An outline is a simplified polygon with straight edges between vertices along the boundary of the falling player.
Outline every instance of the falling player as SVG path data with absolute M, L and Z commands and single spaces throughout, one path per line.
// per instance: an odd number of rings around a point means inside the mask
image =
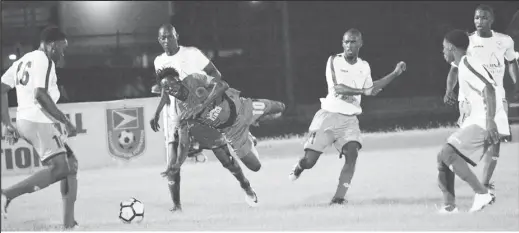
M 56 105 L 60 95 L 57 83 L 56 69 L 54 61 L 60 60 L 67 45 L 66 35 L 54 26 L 42 30 L 39 49 L 26 54 L 12 65 L 2 77 L 2 122 L 6 127 L 7 137 L 11 143 L 15 143 L 18 137 L 25 139 L 37 151 L 42 163 L 45 167 L 28 178 L 8 188 L 2 189 L 1 206 L 2 215 L 7 216 L 7 208 L 10 202 L 21 195 L 34 192 L 43 189 L 56 182 L 61 180 L 61 192 L 63 199 L 63 219 L 65 228 L 74 228 L 77 224 L 74 215 L 74 206 L 77 195 L 77 175 L 78 164 L 77 159 L 68 146 L 64 143 L 60 123 L 65 125 L 68 136 L 75 136 L 76 128 Z M 18 104 L 16 118 L 16 129 L 11 123 L 7 103 L 7 93 L 11 88 L 15 88 L 18 99 Z
M 474 56 L 466 55 L 469 44 L 469 36 L 462 30 L 453 30 L 446 35 L 443 42 L 443 53 L 446 61 L 457 66 L 460 92 L 471 107 L 470 113 L 461 123 L 460 128 L 448 138 L 446 143 L 438 155 L 438 168 L 439 172 L 438 179 L 439 185 L 444 197 L 444 205 L 439 213 L 453 213 L 458 212 L 455 201 L 455 189 L 454 191 L 455 174 L 468 183 L 476 194 L 470 212 L 478 211 L 493 202 L 494 196 L 477 178 L 468 165 L 476 166 L 491 145 L 499 143 L 500 135 L 510 135 L 507 117 L 504 107 L 502 92 L 498 90 L 499 86 L 489 70 L 481 60 Z M 453 171 L 448 167 L 452 166 Z
M 375 95 L 405 70 L 405 62 L 398 63 L 394 71 L 380 80 L 373 82 L 371 76 L 371 69 L 367 62 L 358 57 L 359 51 L 363 44 L 361 32 L 356 29 L 350 29 L 344 34 L 342 44 L 344 52 L 330 57 L 327 62 L 326 73 L 326 78 L 328 86 L 328 94 L 326 98 L 321 100 L 321 108 L 315 115 L 309 128 L 310 134 L 304 146 L 305 154 L 297 163 L 289 176 L 289 180 L 296 181 L 305 169 L 310 169 L 314 166 L 326 147 L 334 144 L 339 153 L 339 158 L 345 157 L 345 162 L 339 177 L 339 183 L 330 204 L 345 204 L 345 196 L 354 174 L 356 162 L 361 145 L 360 131 L 357 116 L 363 112 L 360 105 L 361 95 Z
M 187 47 L 179 45 L 178 40 L 179 36 L 174 26 L 170 24 L 164 24 L 159 28 L 158 35 L 158 40 L 164 51 L 165 52 L 155 58 L 154 63 L 155 71 L 168 67 L 172 67 L 178 70 L 182 78 L 192 73 L 202 72 L 215 77 L 222 77 L 219 71 L 214 65 L 200 50 L 195 47 Z M 162 112 L 165 137 L 166 142 L 167 154 L 171 154 L 172 147 L 175 138 L 174 135 L 178 122 L 176 114 L 170 106 L 175 104 L 174 99 L 164 95 L 159 86 L 159 80 L 157 80 L 157 84 L 152 88 L 152 92 L 161 93 L 162 97 L 158 107 L 158 115 L 153 118 L 150 123 L 153 130 L 158 132 L 159 126 L 158 121 L 160 117 L 160 112 Z M 198 161 L 205 161 L 207 158 L 199 151 L 193 149 L 191 155 Z
M 164 53 L 158 56 L 154 62 L 156 73 L 161 69 L 169 67 L 179 70 L 181 80 L 190 74 L 195 73 L 205 73 L 211 76 L 221 78 L 221 74 L 211 61 L 205 57 L 201 51 L 194 47 L 186 47 L 178 45 L 178 34 L 175 29 L 171 24 L 164 24 L 159 29 L 158 38 L 159 42 L 164 49 Z M 158 122 L 160 118 L 160 113 L 163 113 L 168 162 L 171 157 L 176 157 L 178 142 L 175 137 L 178 126 L 178 115 L 174 106 L 176 102 L 175 98 L 171 97 L 160 88 L 158 76 L 156 76 L 158 85 L 154 87 L 155 91 L 162 93 L 161 101 L 158 106 L 154 117 L 150 122 L 152 129 L 157 132 L 160 128 Z M 211 149 L 215 155 L 240 181 L 245 188 L 247 182 L 240 178 L 241 167 L 239 172 L 236 167 L 230 166 L 235 162 L 227 161 L 231 155 L 227 148 L 219 144 L 219 142 L 225 142 L 221 133 L 214 129 L 200 125 L 199 127 L 203 133 L 204 137 L 197 138 L 199 149 L 190 148 L 189 155 L 197 158 L 201 156 L 205 159 L 205 155 L 201 154 L 201 149 Z M 168 184 L 174 207 L 170 210 L 175 211 L 181 210 L 180 197 L 180 175 L 178 172 L 174 177 L 170 177 Z M 256 139 L 250 135 L 254 140 Z
M 167 68 L 158 73 L 163 87 L 168 94 L 175 97 L 179 102 L 177 106 L 177 110 L 181 115 L 181 119 L 179 133 L 179 145 L 178 158 L 171 158 L 168 169 L 162 174 L 167 177 L 180 173 L 180 168 L 187 155 L 188 147 L 193 129 L 199 124 L 206 125 L 219 130 L 223 134 L 234 150 L 238 158 L 250 169 L 257 172 L 261 167 L 258 153 L 252 140 L 249 135 L 249 127 L 262 116 L 276 114 L 284 111 L 285 107 L 283 103 L 264 99 L 259 99 L 255 100 L 247 98 L 241 98 L 238 91 L 234 89 L 229 89 L 228 84 L 220 79 L 202 74 L 192 74 L 180 81 L 178 72 L 175 69 Z M 253 196 L 248 195 L 248 202 L 258 203 L 256 193 L 251 189 Z
M 511 77 L 519 88 L 518 83 L 519 68 L 514 50 L 514 42 L 510 36 L 493 31 L 491 27 L 494 20 L 494 13 L 491 7 L 484 5 L 480 5 L 475 9 L 474 22 L 476 31 L 469 36 L 470 43 L 466 54 L 475 58 L 489 71 L 496 82 L 498 86 L 496 89 L 507 112 L 508 112 L 508 104 L 506 98 L 505 90 L 503 85 L 505 72 L 508 71 Z M 499 155 L 500 149 L 500 142 L 492 145 L 486 153 L 484 160 L 483 177 L 482 183 L 495 195 L 495 189 L 491 179 L 495 169 Z M 451 104 L 455 102 L 453 90 L 458 80 L 458 69 L 455 65 L 451 65 L 447 80 L 447 88 L 445 98 L 445 102 Z M 465 97 L 463 92 L 459 91 L 458 97 L 460 114 L 458 125 L 463 124 L 464 119 L 470 115 L 471 104 Z M 504 139 L 511 140 L 511 135 L 502 138 Z M 506 69 L 505 60 L 508 64 L 508 69 Z

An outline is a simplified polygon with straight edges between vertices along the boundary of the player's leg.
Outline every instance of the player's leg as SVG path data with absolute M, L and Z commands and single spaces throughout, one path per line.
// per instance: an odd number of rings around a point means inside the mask
M 339 177 L 339 182 L 335 193 L 331 201 L 331 204 L 343 204 L 346 202 L 345 197 L 350 185 L 355 172 L 356 165 L 359 151 L 362 148 L 359 122 L 356 116 L 347 116 L 339 114 L 334 114 L 332 119 L 334 120 L 336 126 L 333 129 L 334 137 L 337 139 L 334 143 L 336 148 L 340 151 L 340 159 L 344 154 L 345 161 Z
M 323 110 L 319 110 L 314 116 L 310 125 L 309 130 L 309 135 L 304 145 L 304 156 L 300 158 L 293 168 L 289 176 L 289 180 L 294 181 L 298 179 L 304 170 L 313 168 L 322 153 L 327 146 L 332 144 L 333 140 L 334 142 L 333 132 L 325 131 L 331 123 L 327 120 L 331 119 L 331 114 L 328 112 Z
M 259 159 L 259 154 L 257 150 L 254 145 L 253 139 L 249 135 L 248 130 L 242 134 L 242 139 L 238 140 L 234 140 L 231 143 L 231 147 L 236 148 L 235 152 L 237 156 L 248 169 L 254 172 L 258 172 L 261 168 L 261 163 Z
M 284 112 L 286 108 L 284 103 L 277 101 L 270 100 L 266 99 L 253 99 L 252 102 L 253 118 L 253 122 L 257 122 L 260 121 L 266 117 L 275 115 L 279 115 L 283 113 Z
M 441 151 L 438 155 L 438 160 L 444 163 L 448 167 L 452 166 L 454 173 L 470 185 L 474 192 L 476 193 L 471 211 L 477 211 L 492 203 L 493 199 L 493 196 L 484 185 L 482 185 L 473 171 L 469 168 L 468 163 L 475 167 L 488 147 L 485 142 L 485 130 L 476 125 L 472 125 L 460 129 L 448 138 L 448 143 L 444 145 Z
M 485 154 L 483 160 L 483 170 L 482 183 L 491 193 L 495 195 L 494 185 L 491 181 L 494 171 L 496 167 L 499 156 L 500 150 L 500 142 L 496 143 L 498 144 L 491 145 Z
M 455 213 L 459 211 L 456 205 L 455 196 L 455 175 L 453 171 L 443 162 L 442 158 L 439 153 L 437 157 L 438 171 L 438 183 L 439 187 L 443 194 L 443 199 L 444 203 L 440 210 L 440 213 Z
M 77 198 L 78 184 L 77 176 L 78 168 L 78 162 L 76 157 L 73 152 L 67 144 L 64 144 L 67 154 L 67 158 L 69 167 L 71 171 L 70 175 L 68 177 L 60 181 L 60 188 L 63 200 L 63 220 L 66 228 L 71 228 L 78 224 L 74 216 L 75 210 L 74 211 L 75 203 Z
M 47 187 L 52 184 L 67 177 L 72 174 L 71 170 L 68 163 L 67 154 L 63 144 L 60 139 L 59 135 L 56 135 L 56 130 L 53 124 L 40 123 L 36 123 L 19 119 L 17 122 L 17 127 L 22 137 L 26 139 L 35 149 L 40 156 L 44 168 L 33 174 L 24 180 L 12 186 L 2 190 L 2 194 L 6 200 L 6 202 L 2 203 L 2 209 L 5 214 L 8 205 L 12 200 L 24 194 L 31 193 Z
M 220 147 L 212 149 L 217 158 L 225 168 L 229 170 L 231 173 L 237 180 L 240 184 L 241 188 L 245 191 L 246 195 L 246 201 L 250 206 L 254 206 L 258 203 L 258 199 L 256 193 L 252 188 L 249 181 L 245 176 L 238 162 L 234 158 L 229 151 L 227 145 L 223 145 Z
M 173 207 L 169 210 L 173 212 L 176 211 L 181 211 L 182 209 L 180 198 L 180 180 L 181 182 L 180 169 L 179 172 L 178 172 L 173 175 L 169 175 L 167 178 L 168 182 L 168 186 L 171 198 L 173 203 Z M 178 141 L 176 140 L 168 143 L 168 149 L 169 159 L 174 161 L 177 160 L 177 155 Z

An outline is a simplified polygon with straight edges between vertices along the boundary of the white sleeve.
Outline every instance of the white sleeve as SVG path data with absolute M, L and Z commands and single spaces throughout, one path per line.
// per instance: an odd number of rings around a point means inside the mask
M 154 61 L 154 68 L 156 73 L 162 68 L 161 66 L 159 57 L 160 55 L 156 57 Z
M 29 77 L 29 82 L 32 82 L 33 87 L 36 88 L 48 88 L 48 84 L 52 67 L 52 62 L 47 56 L 42 53 L 41 54 L 35 55 L 30 68 Z M 30 62 L 26 62 L 23 66 L 28 66 Z
M 210 63 L 210 60 L 198 49 L 194 47 L 193 47 L 189 50 L 191 51 L 190 58 L 192 59 L 189 59 L 193 62 L 193 66 L 197 69 L 195 70 L 203 71 L 206 66 Z
M 458 68 L 458 66 L 453 62 L 452 62 L 449 64 L 453 67 Z
M 333 56 L 330 56 L 328 60 L 327 60 L 325 73 L 327 85 L 329 92 L 333 92 L 334 83 L 332 79 L 331 62 L 333 62 L 332 59 Z
M 365 62 L 366 76 L 367 76 L 363 86 L 363 88 L 369 88 L 373 87 L 373 81 L 372 79 L 370 66 L 368 62 Z
M 14 88 L 16 84 L 16 77 L 17 65 L 18 67 L 20 63 L 19 62 L 15 62 L 11 67 L 9 67 L 7 71 L 2 75 L 1 79 L 2 83 L 3 83 L 7 85 L 12 88 Z
M 512 38 L 511 37 L 507 37 L 507 45 L 506 50 L 504 56 L 507 61 L 511 61 L 517 59 L 517 57 L 514 50 L 514 42 Z

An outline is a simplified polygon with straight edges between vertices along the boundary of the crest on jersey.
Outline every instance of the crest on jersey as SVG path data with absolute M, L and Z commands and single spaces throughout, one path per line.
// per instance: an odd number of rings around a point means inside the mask
M 117 158 L 125 160 L 130 160 L 141 155 L 145 149 L 145 136 L 143 107 L 136 107 L 134 108 L 107 109 L 107 135 L 109 152 Z

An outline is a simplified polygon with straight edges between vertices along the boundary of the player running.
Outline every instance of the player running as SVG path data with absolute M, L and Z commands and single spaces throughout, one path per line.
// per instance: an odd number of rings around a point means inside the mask
M 502 99 L 503 92 L 499 91 L 498 79 L 494 79 L 490 71 L 478 57 L 466 55 L 470 40 L 468 35 L 464 31 L 458 30 L 453 30 L 446 35 L 443 42 L 443 51 L 445 60 L 457 66 L 460 89 L 460 93 L 471 107 L 470 112 L 461 123 L 460 128 L 450 136 L 438 155 L 438 180 L 440 189 L 443 193 L 444 205 L 439 213 L 454 213 L 458 211 L 455 201 L 455 192 L 454 188 L 455 174 L 468 183 L 476 194 L 470 212 L 478 211 L 493 203 L 494 196 L 485 185 L 480 182 L 467 163 L 475 167 L 490 147 L 498 143 L 500 135 L 510 135 L 507 117 Z M 452 166 L 453 171 L 448 167 Z
M 494 13 L 491 7 L 484 5 L 480 5 L 475 9 L 474 22 L 476 31 L 469 36 L 470 43 L 467 51 L 467 55 L 477 59 L 491 74 L 497 85 L 496 91 L 499 92 L 500 99 L 505 107 L 505 111 L 508 112 L 508 105 L 504 88 L 503 83 L 505 72 L 508 71 L 511 77 L 516 84 L 516 92 L 519 91 L 518 78 L 519 72 L 517 60 L 514 49 L 514 42 L 510 36 L 493 31 L 491 27 L 494 20 Z M 493 174 L 499 157 L 500 147 L 500 141 L 490 147 L 484 158 L 483 178 L 482 183 L 495 195 L 495 189 L 491 179 Z M 453 104 L 455 100 L 453 90 L 458 80 L 458 69 L 456 65 L 452 65 L 448 75 L 446 93 L 444 101 L 449 104 Z M 457 125 L 462 125 L 464 120 L 469 116 L 471 107 L 469 102 L 460 88 L 458 96 L 460 115 Z M 511 142 L 511 134 L 503 138 Z M 509 64 L 506 70 L 505 62 Z
M 326 73 L 326 78 L 328 86 L 328 94 L 326 98 L 321 100 L 321 108 L 315 115 L 309 128 L 310 134 L 304 146 L 305 154 L 294 167 L 288 178 L 293 181 L 297 180 L 305 169 L 310 169 L 314 166 L 326 147 L 334 144 L 339 153 L 339 158 L 345 157 L 345 162 L 339 177 L 339 183 L 330 204 L 346 204 L 345 196 L 354 175 L 358 152 L 361 148 L 361 141 L 359 125 L 357 116 L 363 112 L 360 104 L 362 95 L 375 95 L 405 70 L 406 66 L 404 62 L 398 63 L 394 71 L 376 82 L 372 82 L 371 71 L 368 62 L 358 57 L 359 51 L 363 44 L 361 32 L 356 29 L 350 29 L 344 34 L 342 44 L 344 52 L 330 57 L 327 62 Z
M 77 178 L 78 162 L 74 154 L 64 141 L 64 136 L 61 131 L 60 123 L 65 125 L 67 135 L 71 137 L 76 135 L 76 128 L 56 105 L 56 103 L 60 97 L 60 92 L 58 88 L 54 62 L 63 57 L 63 53 L 67 45 L 66 35 L 54 26 L 42 30 L 39 49 L 26 54 L 12 65 L 2 77 L 1 91 L 2 95 L 2 122 L 6 128 L 6 135 L 9 143 L 16 143 L 19 136 L 33 146 L 40 158 L 44 168 L 22 181 L 6 189 L 2 189 L 1 202 L 2 215 L 6 218 L 8 205 L 16 198 L 24 194 L 31 193 L 43 189 L 56 182 L 61 180 L 61 192 L 63 199 L 63 220 L 65 228 L 72 228 L 78 226 L 74 216 L 74 206 L 77 195 Z M 18 104 L 16 118 L 16 129 L 10 121 L 7 100 L 7 93 L 12 87 L 16 89 Z
M 181 115 L 179 134 L 180 146 L 179 144 L 178 158 L 171 158 L 168 169 L 162 174 L 167 177 L 179 173 L 180 168 L 186 157 L 191 135 L 197 124 L 203 124 L 219 130 L 225 136 L 225 140 L 229 143 L 234 150 L 238 158 L 250 169 L 257 172 L 261 167 L 258 153 L 249 134 L 249 127 L 262 116 L 280 113 L 284 111 L 285 105 L 280 102 L 263 99 L 259 99 L 255 100 L 247 98 L 243 98 L 239 96 L 239 91 L 229 88 L 228 84 L 220 79 L 202 74 L 192 74 L 180 81 L 178 71 L 171 68 L 167 68 L 159 72 L 159 76 L 162 86 L 168 94 L 175 97 L 178 101 L 177 110 Z M 248 196 L 257 204 L 257 197 L 254 192 L 254 196 Z M 200 130 L 198 134 L 203 134 Z

